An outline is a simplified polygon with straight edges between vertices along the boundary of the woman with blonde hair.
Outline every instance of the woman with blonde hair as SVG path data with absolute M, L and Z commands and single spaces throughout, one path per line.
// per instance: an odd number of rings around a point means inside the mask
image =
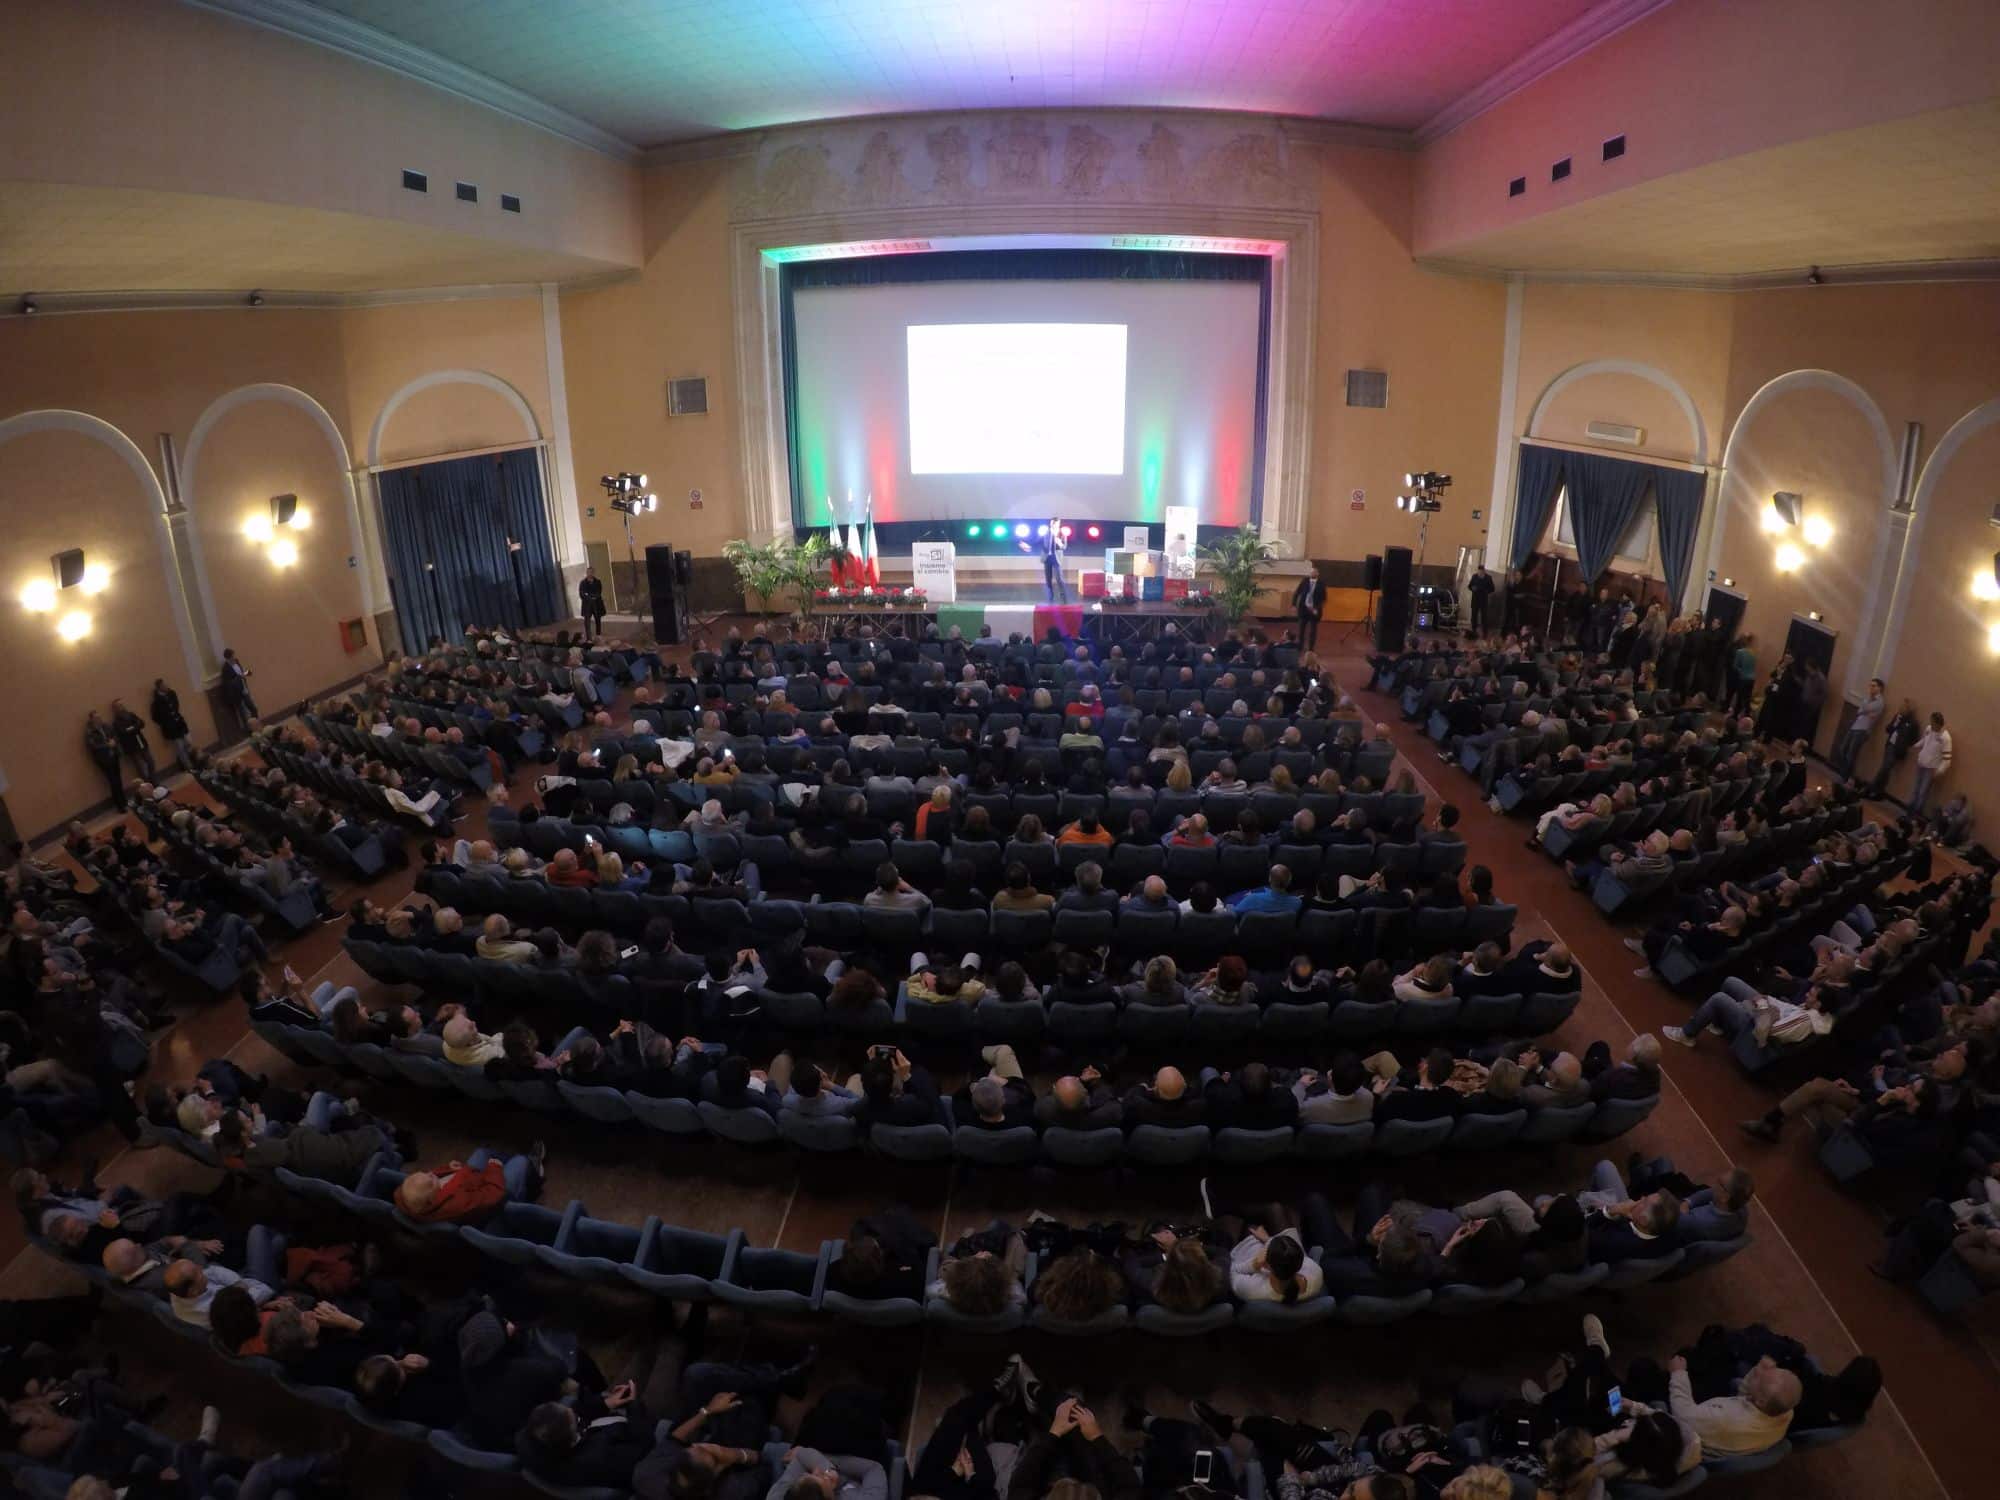
M 1193 778 L 1187 759 L 1177 759 L 1172 764 L 1166 776 L 1166 789 L 1173 792 L 1187 792 L 1193 789 Z
M 628 753 L 621 756 L 615 764 L 611 777 L 613 783 L 620 783 L 639 776 L 639 767 L 637 756 Z
M 919 841 L 948 842 L 951 833 L 952 793 L 949 784 L 939 784 L 933 788 L 927 801 L 918 807 L 913 822 L 914 838 Z

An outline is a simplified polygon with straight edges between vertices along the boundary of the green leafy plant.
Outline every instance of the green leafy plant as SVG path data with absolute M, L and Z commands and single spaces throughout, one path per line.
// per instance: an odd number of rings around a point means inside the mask
M 823 538 L 811 536 L 801 543 L 782 536 L 762 545 L 738 538 L 725 543 L 722 554 L 732 565 L 742 592 L 761 601 L 766 616 L 789 603 L 794 613 L 803 614 L 808 606 L 829 550 Z
M 1229 627 L 1235 627 L 1250 611 L 1257 595 L 1261 575 L 1283 556 L 1281 549 L 1263 539 L 1255 526 L 1246 523 L 1215 542 L 1199 544 L 1196 549 L 1197 563 L 1213 576 L 1212 593 L 1215 611 Z

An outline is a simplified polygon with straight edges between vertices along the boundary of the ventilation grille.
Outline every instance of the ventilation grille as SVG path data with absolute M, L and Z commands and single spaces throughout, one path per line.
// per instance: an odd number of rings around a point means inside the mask
M 518 214 L 522 212 L 521 199 L 516 195 L 503 193 L 500 197 L 500 207 L 503 212 Z
M 1608 162 L 1622 157 L 1626 150 L 1626 137 L 1621 133 L 1604 141 L 1602 145 L 1602 160 Z
M 1523 176 L 1511 179 L 1508 188 L 1508 196 L 1512 198 L 1524 195 L 1527 187 L 1527 179 Z
M 1346 404 L 1350 407 L 1373 408 L 1386 408 L 1388 374 L 1382 371 L 1351 369 L 1346 372 Z
M 670 415 L 677 416 L 706 414 L 708 410 L 707 390 L 705 376 L 671 380 L 668 385 L 668 406 Z
M 402 185 L 405 189 L 422 193 L 428 193 L 428 179 L 426 173 L 405 169 L 401 175 Z
M 1633 426 L 1591 420 L 1586 426 L 1586 435 L 1592 442 L 1616 444 L 1635 447 L 1643 444 L 1645 434 L 1643 429 Z
M 456 200 L 468 203 L 478 203 L 478 187 L 474 184 L 461 181 L 455 184 Z
M 1565 157 L 1552 165 L 1550 175 L 1552 182 L 1562 181 L 1571 175 L 1572 165 L 1572 158 Z

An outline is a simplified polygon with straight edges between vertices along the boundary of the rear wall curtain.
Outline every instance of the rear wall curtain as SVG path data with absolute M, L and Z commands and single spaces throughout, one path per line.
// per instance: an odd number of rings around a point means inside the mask
M 1568 453 L 1564 461 L 1564 479 L 1580 566 L 1586 582 L 1594 583 L 1611 562 L 1656 473 L 1652 466 L 1593 454 Z
M 1511 541 L 1511 566 L 1516 569 L 1525 567 L 1546 528 L 1556 496 L 1563 482 L 1564 464 L 1569 455 L 1561 450 L 1524 443 L 1518 446 L 1516 500 Z
M 1673 609 L 1678 612 L 1685 593 L 1704 502 L 1706 476 L 1701 472 L 1656 467 L 1653 472 L 1657 529 L 1666 580 Z
M 566 613 L 543 494 L 539 451 L 527 448 L 384 471 L 378 475 L 387 555 L 404 642 L 413 650 L 424 650 L 434 638 L 456 644 L 469 625 L 525 627 L 550 623 Z M 510 552 L 509 539 L 522 545 Z

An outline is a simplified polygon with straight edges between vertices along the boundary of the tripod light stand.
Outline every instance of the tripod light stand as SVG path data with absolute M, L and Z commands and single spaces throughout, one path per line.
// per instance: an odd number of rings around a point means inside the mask
M 647 490 L 648 475 L 641 473 L 622 472 L 601 477 L 600 484 L 606 491 L 610 507 L 621 515 L 628 551 L 628 566 L 636 600 L 639 576 L 636 561 L 636 550 L 631 521 L 633 514 L 657 511 L 657 495 Z M 619 603 L 625 602 L 621 592 Z

